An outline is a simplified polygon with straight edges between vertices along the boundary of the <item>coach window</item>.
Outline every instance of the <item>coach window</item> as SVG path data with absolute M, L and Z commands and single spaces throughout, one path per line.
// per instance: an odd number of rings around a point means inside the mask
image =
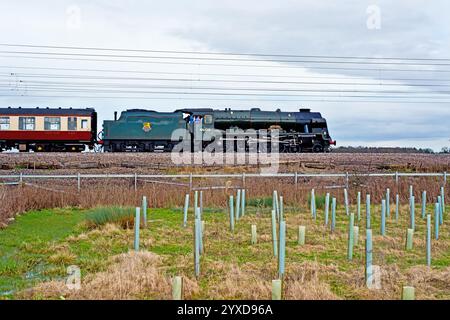
M 19 117 L 19 130 L 35 130 L 35 117 Z
M 82 120 L 81 121 L 81 129 L 88 129 L 88 120 L 84 119 Z
M 75 131 L 73 130 L 77 130 L 77 117 L 68 117 L 68 130 Z
M 10 128 L 10 118 L 8 117 L 0 117 L 0 130 L 9 130 Z
M 59 117 L 45 117 L 44 120 L 44 129 L 47 130 L 60 130 L 61 126 L 61 118 Z

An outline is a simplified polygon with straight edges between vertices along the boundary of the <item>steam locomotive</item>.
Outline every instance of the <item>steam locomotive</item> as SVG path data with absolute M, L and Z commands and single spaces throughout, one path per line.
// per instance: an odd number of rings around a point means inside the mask
M 87 147 L 92 150 L 97 146 L 102 146 L 105 152 L 161 152 L 173 150 L 176 145 L 180 145 L 179 135 L 174 137 L 174 132 L 183 131 L 190 139 L 191 146 L 190 151 L 195 150 L 198 141 L 201 149 L 206 149 L 213 141 L 223 146 L 223 150 L 240 150 L 238 146 L 250 151 L 255 142 L 264 143 L 269 151 L 275 142 L 280 152 L 329 152 L 330 146 L 337 144 L 329 135 L 326 120 L 317 112 L 312 112 L 308 109 L 301 109 L 297 112 L 263 111 L 258 108 L 247 110 L 233 110 L 229 108 L 222 110 L 187 108 L 169 112 L 160 112 L 142 109 L 130 109 L 122 112 L 118 119 L 115 111 L 113 120 L 104 120 L 103 131 L 97 136 L 97 114 L 94 109 L 6 108 L 0 108 L 0 150 L 16 148 L 20 151 L 50 152 L 61 151 L 82 151 Z M 274 143 L 273 135 L 266 133 L 277 132 L 277 139 Z
M 249 110 L 233 110 L 229 108 L 221 110 L 206 109 L 180 109 L 169 113 L 138 109 L 132 109 L 122 112 L 119 119 L 116 113 L 113 121 L 104 121 L 102 143 L 105 152 L 118 152 L 133 151 L 142 152 L 171 151 L 178 142 L 171 136 L 176 129 L 184 129 L 191 137 L 192 145 L 197 140 L 201 140 L 201 148 L 205 149 L 213 140 L 218 139 L 218 143 L 223 145 L 222 150 L 227 150 L 232 144 L 232 149 L 237 150 L 240 140 L 245 150 L 250 150 L 252 141 L 267 141 L 267 149 L 271 148 L 272 142 L 266 131 L 277 130 L 277 139 L 280 152 L 330 152 L 330 146 L 337 144 L 329 135 L 326 120 L 317 112 L 312 112 L 308 109 L 301 109 L 297 112 L 263 111 L 258 108 L 253 108 Z M 201 136 L 195 135 L 197 127 L 201 127 Z M 253 129 L 253 133 L 249 134 L 248 129 Z M 210 134 L 213 130 L 216 134 Z M 191 146 L 190 151 L 195 150 Z M 230 132 L 232 137 L 228 137 Z

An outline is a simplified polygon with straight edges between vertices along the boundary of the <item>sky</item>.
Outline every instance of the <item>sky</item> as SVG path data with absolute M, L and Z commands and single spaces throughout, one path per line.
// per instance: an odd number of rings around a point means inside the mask
M 343 64 L 334 62 L 354 60 L 330 59 L 331 63 L 307 63 L 303 57 L 279 58 L 271 56 L 272 60 L 296 60 L 292 62 L 271 61 L 266 57 L 248 55 L 208 56 L 218 58 L 235 58 L 241 61 L 201 60 L 202 54 L 189 54 L 192 59 L 168 59 L 181 55 L 149 52 L 102 51 L 0 46 L 0 105 L 16 107 L 95 107 L 101 120 L 113 118 L 113 112 L 131 108 L 142 108 L 164 111 L 187 107 L 199 107 L 247 109 L 253 107 L 271 110 L 295 111 L 304 106 L 320 112 L 328 121 L 330 133 L 340 146 L 352 145 L 432 148 L 437 151 L 450 145 L 450 60 L 432 60 L 433 65 L 416 65 L 427 60 L 414 60 L 412 64 Z M 251 53 L 305 56 L 331 56 L 384 58 L 393 57 L 401 60 L 375 60 L 379 62 L 407 62 L 411 59 L 450 59 L 450 2 L 445 0 L 371 1 L 271 1 L 263 0 L 225 1 L 189 0 L 143 1 L 131 0 L 49 1 L 2 0 L 0 4 L 0 44 L 134 49 L 139 50 L 187 51 L 209 53 Z M 132 61 L 92 61 L 68 59 L 78 56 L 67 56 L 63 59 L 49 59 L 48 53 L 76 53 L 120 56 L 108 60 L 128 60 L 123 55 L 155 56 L 160 58 L 128 58 Z M 390 91 L 401 91 L 403 98 L 392 98 Z M 346 93 L 346 90 L 367 90 L 371 93 Z M 348 95 L 369 95 L 369 98 L 355 98 Z M 375 61 L 359 58 L 359 62 Z M 218 94 L 204 95 L 212 90 Z M 32 56 L 28 51 L 40 52 Z M 324 57 L 313 61 L 327 61 Z M 81 56 L 88 59 L 94 56 Z

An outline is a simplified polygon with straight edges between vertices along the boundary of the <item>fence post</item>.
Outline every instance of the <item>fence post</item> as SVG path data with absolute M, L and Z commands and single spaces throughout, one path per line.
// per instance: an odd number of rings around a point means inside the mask
M 331 226 L 331 230 L 333 233 L 335 229 L 336 219 L 336 199 L 334 196 L 332 199 L 332 217 Z
M 183 300 L 183 278 L 180 276 L 175 276 L 172 281 L 172 296 L 173 300 Z
M 135 173 L 134 176 L 134 187 L 135 193 L 137 190 L 137 176 L 138 178 L 137 173 Z
M 385 236 L 386 222 L 386 200 L 383 199 L 381 205 L 381 219 L 380 232 L 382 236 Z
M 422 193 L 422 205 L 421 212 L 423 220 L 425 218 L 426 208 L 426 200 L 427 192 L 424 190 Z
M 426 234 L 426 260 L 427 266 L 431 266 L 431 215 L 429 214 L 427 215 Z
M 253 245 L 257 243 L 257 227 L 254 223 L 252 226 L 251 224 L 251 244 Z
M 366 194 L 366 229 L 371 229 L 371 218 L 370 214 L 371 204 L 370 194 Z
M 372 255 L 373 254 L 372 241 L 372 230 L 370 229 L 366 229 L 366 233 L 365 252 L 365 273 L 366 285 L 369 289 L 371 287 L 373 279 Z
M 234 231 L 234 202 L 233 195 L 230 195 L 229 201 L 230 217 L 230 229 L 233 233 Z
M 440 216 L 440 207 L 439 203 L 435 203 L 435 239 L 438 240 L 439 238 L 439 234 Z
M 272 300 L 281 300 L 282 284 L 282 283 L 281 279 L 275 279 L 277 280 L 272 280 Z
M 410 286 L 403 286 L 402 289 L 402 300 L 415 300 L 415 291 L 414 287 Z
M 397 188 L 397 192 L 398 190 L 399 176 L 398 171 L 396 171 L 395 176 L 395 181 Z
M 279 265 L 278 263 L 279 269 L 279 278 L 282 279 L 284 274 L 285 268 L 285 244 L 286 238 L 285 240 L 286 234 L 286 222 L 284 221 L 280 221 L 280 234 L 279 253 Z
M 300 245 L 304 245 L 305 243 L 306 226 L 299 226 L 298 229 L 298 244 Z
M 415 230 L 415 197 L 413 196 L 411 196 L 410 201 L 410 228 L 414 230 Z
M 276 223 L 276 211 L 274 210 L 272 210 L 272 215 L 271 219 L 272 225 L 271 223 L 272 229 L 272 235 L 273 251 L 274 257 L 276 257 L 278 256 L 277 251 L 278 246 L 277 241 L 277 233 L 276 228 L 277 230 Z
M 245 173 L 246 172 L 242 173 L 242 188 L 245 188 L 246 181 L 245 177 Z
M 296 188 L 298 185 L 298 172 L 295 172 L 294 180 Z
M 407 229 L 406 246 L 406 250 L 412 250 L 413 246 L 413 242 L 414 230 L 410 228 Z
M 140 207 L 136 207 L 135 218 L 135 229 L 134 246 L 136 252 L 140 251 L 139 250 L 140 234 Z
M 347 256 L 348 260 L 352 260 L 353 256 L 354 235 L 354 213 L 351 213 L 349 218 L 348 237 L 348 241 Z
M 147 201 L 147 197 L 145 196 L 143 196 L 142 204 L 143 210 L 143 223 L 145 228 L 147 225 L 147 206 L 148 208 Z
M 187 227 L 187 219 L 189 203 L 189 194 L 186 194 L 185 196 L 185 200 L 183 216 L 183 226 L 186 227 Z
M 192 172 L 191 174 L 190 172 L 189 177 L 189 192 L 192 192 L 193 184 Z
M 79 193 L 81 190 L 81 180 L 80 173 L 77 173 L 77 189 Z
M 328 224 L 329 214 L 330 198 L 330 193 L 326 193 L 325 204 L 324 217 L 325 215 L 324 223 L 326 227 Z

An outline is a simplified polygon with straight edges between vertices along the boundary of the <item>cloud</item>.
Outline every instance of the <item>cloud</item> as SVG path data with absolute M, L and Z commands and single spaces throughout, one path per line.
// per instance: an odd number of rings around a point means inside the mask
M 442 0 L 430 1 L 419 0 L 403 1 L 270 1 L 266 0 L 226 1 L 117 1 L 19 1 L 0 2 L 0 31 L 4 43 L 21 43 L 118 48 L 209 51 L 216 52 L 252 52 L 306 55 L 436 58 L 447 58 L 450 51 L 450 20 L 447 16 L 450 9 L 450 2 Z M 331 99 L 345 101 L 350 99 L 330 96 L 346 95 L 342 93 L 317 93 L 317 97 L 308 97 L 308 92 L 294 97 L 247 97 L 241 100 L 225 96 L 200 96 L 179 93 L 175 100 L 157 99 L 168 95 L 146 94 L 144 99 L 120 98 L 131 94 L 116 94 L 117 98 L 80 98 L 81 93 L 47 92 L 46 97 L 36 98 L 29 87 L 22 86 L 17 90 L 0 90 L 0 102 L 6 106 L 95 107 L 99 112 L 99 120 L 111 118 L 113 111 L 136 107 L 167 111 L 182 107 L 247 108 L 258 106 L 264 109 L 277 109 L 296 110 L 302 106 L 309 106 L 327 118 L 333 138 L 346 144 L 416 146 L 431 145 L 435 150 L 449 144 L 450 128 L 446 121 L 450 115 L 448 105 L 431 103 L 404 103 L 326 102 Z M 186 72 L 192 75 L 193 82 L 172 82 L 178 86 L 189 86 L 186 92 L 198 92 L 197 86 L 218 86 L 287 89 L 298 88 L 340 90 L 351 89 L 386 90 L 390 87 L 378 87 L 373 84 L 403 84 L 399 89 L 410 92 L 411 98 L 418 90 L 423 95 L 441 95 L 443 100 L 450 100 L 448 87 L 414 87 L 410 85 L 425 82 L 416 80 L 402 80 L 390 81 L 385 79 L 432 79 L 426 82 L 450 84 L 446 66 L 433 66 L 437 72 L 398 72 L 399 65 L 365 66 L 381 71 L 317 69 L 311 64 L 283 64 L 264 62 L 254 63 L 260 67 L 240 67 L 189 65 L 174 65 L 45 60 L 6 57 L 0 53 L 0 71 L 5 82 L 14 85 L 19 77 L 7 77 L 8 73 L 37 72 L 13 68 L 19 66 L 73 68 L 86 68 L 156 72 Z M 365 82 L 369 86 L 272 84 L 219 84 L 209 81 L 212 77 L 201 76 L 205 73 L 224 73 L 251 74 L 267 80 L 263 75 L 292 76 L 319 82 L 329 81 L 317 77 L 340 78 L 339 82 Z M 368 16 L 366 10 L 369 5 L 377 5 L 381 11 L 381 29 L 369 30 L 366 24 Z M 71 5 L 80 8 L 80 25 L 75 29 L 67 25 L 71 17 L 67 10 Z M 142 85 L 143 81 L 126 81 L 129 86 Z M 168 85 L 163 81 L 147 81 L 153 85 Z M 124 74 L 109 72 L 102 75 L 114 77 Z M 109 82 L 124 85 L 125 81 L 109 80 Z M 243 76 L 237 79 L 257 79 Z M 87 93 L 83 96 L 100 95 Z M 409 68 L 429 68 L 417 66 Z M 44 76 L 40 80 L 49 81 Z

